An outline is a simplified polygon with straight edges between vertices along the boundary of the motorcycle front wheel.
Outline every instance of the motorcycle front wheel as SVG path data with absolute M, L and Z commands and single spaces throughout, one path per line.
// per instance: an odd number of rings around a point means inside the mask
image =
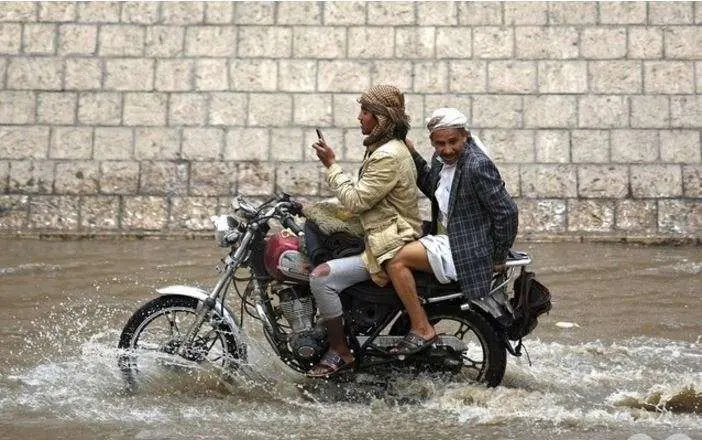
M 245 356 L 244 347 L 236 340 L 234 330 L 213 310 L 205 320 L 195 335 L 187 346 L 183 346 L 186 333 L 195 320 L 199 301 L 195 298 L 184 296 L 162 296 L 147 302 L 132 315 L 123 329 L 118 346 L 122 351 L 119 358 L 119 365 L 125 379 L 131 387 L 135 387 L 138 371 L 148 365 L 157 365 L 169 368 L 189 367 L 209 365 L 226 370 L 235 368 Z

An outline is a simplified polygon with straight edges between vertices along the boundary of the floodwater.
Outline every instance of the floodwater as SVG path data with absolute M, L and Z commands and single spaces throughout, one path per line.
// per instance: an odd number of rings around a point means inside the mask
M 224 381 L 216 371 L 207 370 L 149 378 L 134 394 L 128 394 L 117 364 L 117 342 L 123 324 L 137 307 L 153 297 L 155 288 L 172 284 L 187 284 L 210 288 L 216 277 L 215 266 L 222 253 L 212 241 L 71 241 L 0 240 L 0 439 L 299 439 L 626 439 L 640 433 L 659 440 L 675 435 L 702 440 L 702 303 L 702 253 L 700 247 L 643 247 L 617 244 L 527 243 L 516 247 L 531 252 L 537 277 L 553 291 L 554 307 L 525 342 L 531 360 L 509 357 L 504 385 L 491 389 L 477 385 L 424 376 L 398 378 L 382 392 L 361 377 L 349 383 L 335 384 L 309 380 L 289 370 L 270 353 L 255 321 L 245 321 L 252 355 L 250 368 L 261 373 L 255 376 L 243 375 Z

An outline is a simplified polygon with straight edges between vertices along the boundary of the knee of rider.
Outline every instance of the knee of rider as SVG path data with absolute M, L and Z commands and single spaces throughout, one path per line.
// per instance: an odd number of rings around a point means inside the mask
M 330 272 L 330 266 L 326 263 L 322 263 L 324 264 L 319 265 L 311 272 L 310 277 L 310 286 L 313 293 L 327 291 L 326 284 L 327 278 Z
M 385 270 L 390 274 L 394 273 L 399 270 L 405 267 L 404 261 L 402 260 L 401 256 L 397 255 L 386 263 L 385 266 Z

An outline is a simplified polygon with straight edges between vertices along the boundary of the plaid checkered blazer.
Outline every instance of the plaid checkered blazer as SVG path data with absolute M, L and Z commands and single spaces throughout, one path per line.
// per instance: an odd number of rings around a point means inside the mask
M 492 160 L 470 139 L 458 162 L 451 189 L 448 212 L 447 231 L 452 255 L 462 290 L 467 299 L 477 299 L 486 296 L 489 292 L 493 271 L 493 264 L 504 262 L 516 236 L 518 225 L 518 210 L 516 204 L 506 190 L 504 182 Z M 432 201 L 432 220 L 429 234 L 436 234 L 439 210 L 435 194 L 443 165 L 435 153 L 432 158 L 430 166 L 417 152 L 412 153 L 418 173 L 417 184 L 420 190 Z

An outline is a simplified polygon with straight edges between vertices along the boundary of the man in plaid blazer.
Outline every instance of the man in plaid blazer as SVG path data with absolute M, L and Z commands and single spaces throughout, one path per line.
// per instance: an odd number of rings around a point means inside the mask
M 516 236 L 518 224 L 518 210 L 493 162 L 479 146 L 465 127 L 467 120 L 457 109 L 438 109 L 428 120 L 431 141 L 435 151 L 429 164 L 415 151 L 411 142 L 406 142 L 412 154 L 418 173 L 417 186 L 432 202 L 432 219 L 428 236 L 407 245 L 386 265 L 386 270 L 393 275 L 394 286 L 399 296 L 419 302 L 412 270 L 433 272 L 441 282 L 458 281 L 466 298 L 470 300 L 482 298 L 489 293 L 493 272 L 504 270 L 507 256 Z M 395 353 L 413 353 L 426 346 L 436 337 L 432 328 L 413 328 L 407 338 L 396 347 Z

